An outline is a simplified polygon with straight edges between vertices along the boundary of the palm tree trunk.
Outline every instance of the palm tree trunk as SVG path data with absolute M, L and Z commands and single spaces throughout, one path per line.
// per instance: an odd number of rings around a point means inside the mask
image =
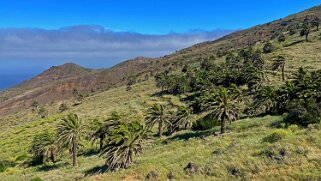
M 304 36 L 306 36 L 306 42 L 308 42 L 308 33 Z
M 285 65 L 283 63 L 282 68 L 282 81 L 284 82 L 285 81 L 285 77 L 284 73 Z
M 221 118 L 221 134 L 224 134 L 226 130 L 225 121 L 225 117 L 224 114 Z
M 99 145 L 99 150 L 101 151 L 103 148 L 103 142 L 105 138 L 105 136 L 104 135 L 100 135 L 100 139 L 99 142 L 100 140 Z
M 77 145 L 75 139 L 73 139 L 72 154 L 73 163 L 73 167 L 77 167 Z
M 161 119 L 159 122 L 159 137 L 162 137 L 163 131 L 163 122 Z
M 53 163 L 57 162 L 56 161 L 56 149 L 52 148 L 50 151 L 50 158 Z

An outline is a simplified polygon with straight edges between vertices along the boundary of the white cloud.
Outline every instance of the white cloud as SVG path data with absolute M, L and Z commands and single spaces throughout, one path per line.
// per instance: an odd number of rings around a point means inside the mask
M 69 59 L 76 60 L 86 60 L 105 59 L 113 62 L 117 62 L 138 56 L 158 57 L 172 52 L 204 41 L 214 40 L 233 31 L 226 30 L 202 31 L 193 31 L 185 33 L 171 33 L 164 35 L 147 35 L 131 32 L 113 31 L 100 26 L 73 26 L 55 30 L 37 29 L 17 29 L 13 28 L 7 29 L 0 29 L 0 60 L 21 59 L 50 59 L 65 60 Z

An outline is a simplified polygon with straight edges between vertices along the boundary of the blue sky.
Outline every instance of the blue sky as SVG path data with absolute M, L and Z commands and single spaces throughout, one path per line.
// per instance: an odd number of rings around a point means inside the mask
M 172 31 L 177 32 L 184 32 L 195 29 L 210 30 L 219 28 L 224 29 L 242 29 L 280 18 L 285 16 L 308 8 L 318 4 L 321 1 L 311 0 L 270 0 L 268 1 L 254 0 L 156 0 L 0 0 L 0 27 L 20 27 L 57 28 L 76 25 L 99 25 L 116 30 L 129 31 L 152 34 L 164 34 Z
M 122 61 L 140 56 L 157 57 L 169 54 L 177 50 L 205 41 L 214 40 L 236 30 L 245 29 L 260 24 L 272 21 L 317 5 L 320 1 L 312 0 L 271 0 L 267 1 L 259 0 L 125 0 L 0 0 L 0 90 L 17 84 L 38 74 L 52 66 L 69 62 L 73 62 L 89 68 L 103 68 L 110 67 Z

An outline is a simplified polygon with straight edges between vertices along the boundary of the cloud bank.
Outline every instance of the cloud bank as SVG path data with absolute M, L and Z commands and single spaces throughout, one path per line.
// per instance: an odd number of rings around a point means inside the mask
M 124 60 L 140 56 L 156 57 L 168 54 L 172 52 L 201 42 L 216 39 L 232 32 L 233 31 L 227 30 L 199 31 L 192 31 L 184 33 L 171 33 L 164 35 L 151 35 L 132 32 L 115 31 L 99 26 L 74 26 L 70 27 L 66 27 L 54 30 L 24 28 L 26 29 L 18 28 L 0 29 L 0 60 L 21 59 L 30 60 L 35 59 L 39 60 L 54 59 L 58 61 L 65 60 L 101 60 L 110 61 L 111 64 Z

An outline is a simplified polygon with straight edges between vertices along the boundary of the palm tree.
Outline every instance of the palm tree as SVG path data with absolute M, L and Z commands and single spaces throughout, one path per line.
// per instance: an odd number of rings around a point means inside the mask
M 303 23 L 302 29 L 300 33 L 301 36 L 305 36 L 306 42 L 308 42 L 308 37 L 310 33 L 311 29 L 311 24 L 310 23 L 306 21 L 306 22 Z
M 278 104 L 277 97 L 277 93 L 275 88 L 271 86 L 266 86 L 262 88 L 256 96 L 255 98 L 254 107 L 257 109 L 264 109 L 264 112 L 270 114 L 274 113 L 276 111 L 277 107 L 277 102 Z
M 294 82 L 289 82 L 287 81 L 283 86 L 278 89 L 276 95 L 277 93 L 277 108 L 279 109 L 279 113 L 287 112 L 286 111 L 286 107 L 289 103 L 292 100 L 298 98 L 297 91 L 297 87 L 292 83 Z M 271 96 L 276 96 L 274 95 L 273 95 Z
M 274 71 L 280 69 L 281 69 L 282 73 L 282 80 L 284 83 L 285 79 L 284 71 L 285 69 L 285 58 L 283 56 L 279 56 L 277 57 L 273 60 L 272 69 Z
M 54 163 L 56 162 L 56 157 L 58 153 L 58 146 L 55 138 L 54 135 L 48 132 L 44 132 L 44 133 L 37 135 L 34 137 L 31 149 L 30 148 L 30 153 L 34 154 L 35 157 L 39 157 L 41 158 L 43 162 L 46 162 L 48 160 L 49 160 Z
M 117 125 L 120 119 L 121 118 L 119 113 L 115 111 L 111 113 L 110 118 L 102 122 L 101 123 L 98 119 L 94 120 L 94 126 L 92 129 L 94 130 L 92 134 L 90 136 L 94 143 L 97 140 L 99 140 L 99 150 L 103 150 L 102 149 L 104 145 L 104 142 L 108 134 L 110 129 L 114 126 Z
M 61 146 L 69 148 L 72 155 L 73 164 L 73 168 L 77 166 L 77 151 L 79 144 L 80 141 L 83 135 L 85 135 L 85 134 L 82 123 L 78 116 L 72 113 L 67 116 L 67 117 L 62 119 L 61 122 L 58 126 L 57 131 L 58 138 L 58 142 Z
M 221 124 L 221 133 L 224 134 L 226 130 L 226 120 L 230 121 L 235 120 L 238 118 L 239 109 L 238 107 L 238 103 L 235 96 L 233 96 L 229 90 L 223 87 L 219 88 L 216 96 L 213 103 L 212 104 L 209 108 L 211 111 L 210 115 L 215 118 L 220 120 Z
M 190 110 L 189 108 L 185 106 L 180 106 L 182 107 L 179 107 L 177 111 L 175 116 L 174 123 L 176 126 L 177 127 L 181 127 L 182 125 L 183 129 L 190 129 L 192 125 L 192 120 L 191 122 L 190 115 L 191 115 Z
M 242 78 L 247 85 L 248 83 L 248 87 L 251 89 L 255 89 L 256 90 L 262 87 L 263 81 L 265 80 L 265 76 L 263 70 L 261 70 L 251 65 L 246 67 L 245 68 L 243 72 Z
M 148 128 L 149 129 L 153 128 L 156 123 L 158 123 L 158 133 L 159 137 L 162 137 L 163 133 L 163 128 L 164 124 L 166 121 L 166 115 L 164 107 L 162 104 L 155 103 L 149 110 L 148 112 L 148 116 L 145 122 Z
M 132 156 L 142 152 L 142 147 L 141 143 L 145 137 L 146 139 L 147 137 L 146 131 L 140 123 L 136 122 L 130 123 L 121 123 L 113 129 L 112 128 L 108 144 L 104 147 L 100 155 L 106 157 L 106 164 L 108 165 L 109 169 L 114 170 L 120 168 L 127 168 L 133 161 Z

